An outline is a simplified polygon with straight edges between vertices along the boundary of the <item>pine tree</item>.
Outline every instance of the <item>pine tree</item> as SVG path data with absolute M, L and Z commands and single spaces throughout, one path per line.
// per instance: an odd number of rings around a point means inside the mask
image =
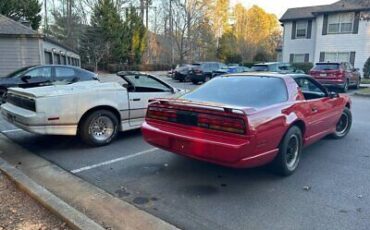
M 38 0 L 0 0 L 0 14 L 4 15 L 17 21 L 22 20 L 26 20 L 30 21 L 31 25 L 31 27 L 35 30 L 39 29 L 40 23 L 42 18 L 40 14 L 42 5 Z
M 370 78 L 370 56 L 365 63 L 363 70 L 364 74 L 364 78 L 368 78 L 366 79 Z
M 146 29 L 143 23 L 141 18 L 136 11 L 135 8 L 132 7 L 126 11 L 126 19 L 124 23 L 124 30 L 125 32 L 123 36 L 123 42 L 125 46 L 125 50 L 127 55 L 129 64 L 137 64 L 141 63 L 141 59 L 146 47 Z

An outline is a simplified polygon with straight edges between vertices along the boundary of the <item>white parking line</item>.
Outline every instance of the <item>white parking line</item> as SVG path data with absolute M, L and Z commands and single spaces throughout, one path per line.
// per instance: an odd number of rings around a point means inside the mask
M 147 150 L 136 153 L 126 156 L 118 158 L 92 165 L 83 167 L 78 169 L 71 170 L 70 172 L 74 174 L 93 169 L 99 167 L 115 163 L 117 162 L 126 160 L 143 155 L 158 150 L 158 148 L 153 148 L 148 150 Z
M 10 129 L 12 130 L 7 130 L 1 131 L 1 133 L 5 133 L 18 132 L 23 130 L 21 129 Z

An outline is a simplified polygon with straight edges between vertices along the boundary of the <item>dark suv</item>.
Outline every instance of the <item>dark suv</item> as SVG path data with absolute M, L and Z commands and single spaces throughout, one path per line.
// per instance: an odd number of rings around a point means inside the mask
M 360 87 L 361 77 L 359 70 L 354 68 L 351 63 L 345 62 L 339 62 L 335 63 L 331 62 L 329 63 L 316 63 L 315 67 L 310 70 L 310 75 L 318 81 L 323 85 L 327 87 L 332 87 L 339 88 L 343 92 L 347 92 L 348 88 L 351 86 L 355 87 L 356 89 Z
M 176 68 L 173 73 L 173 79 L 175 80 L 179 80 L 181 82 L 186 81 L 184 82 L 190 81 L 190 76 L 192 68 L 192 65 L 187 64 L 183 64 L 177 67 Z
M 213 71 L 215 71 L 222 68 L 227 68 L 227 66 L 225 64 L 217 62 L 199 62 L 193 64 L 192 72 L 191 76 L 191 80 L 193 84 L 197 84 L 200 82 L 205 82 L 211 79 Z

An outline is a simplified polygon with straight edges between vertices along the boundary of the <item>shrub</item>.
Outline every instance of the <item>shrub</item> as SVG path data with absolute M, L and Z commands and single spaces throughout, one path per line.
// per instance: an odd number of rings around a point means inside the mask
M 265 62 L 269 61 L 269 56 L 266 52 L 262 51 L 258 51 L 253 60 L 256 62 Z
M 120 71 L 166 71 L 171 69 L 171 65 L 165 64 L 142 64 L 138 65 L 134 64 L 130 65 L 113 63 L 112 64 L 108 64 L 106 70 L 111 73 L 116 73 Z
M 256 64 L 260 63 L 258 62 L 246 62 L 242 63 L 242 66 L 248 67 L 249 68 Z
M 228 64 L 240 64 L 242 61 L 242 56 L 239 54 L 227 54 L 225 59 L 225 63 Z
M 313 63 L 309 63 L 310 62 L 306 63 L 292 63 L 292 66 L 294 67 L 296 67 L 294 68 L 304 71 L 307 75 L 312 68 L 313 68 Z
M 363 74 L 364 78 L 368 78 L 366 79 L 370 78 L 370 56 L 365 63 L 363 70 L 364 76 Z

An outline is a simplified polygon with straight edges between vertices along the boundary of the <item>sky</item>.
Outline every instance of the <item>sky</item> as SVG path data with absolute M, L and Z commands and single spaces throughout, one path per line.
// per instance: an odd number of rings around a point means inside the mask
M 231 0 L 231 4 L 242 3 L 245 7 L 250 7 L 255 4 L 259 6 L 269 13 L 274 13 L 279 18 L 283 15 L 288 8 L 301 7 L 319 5 L 324 5 L 333 3 L 339 1 L 337 0 Z

